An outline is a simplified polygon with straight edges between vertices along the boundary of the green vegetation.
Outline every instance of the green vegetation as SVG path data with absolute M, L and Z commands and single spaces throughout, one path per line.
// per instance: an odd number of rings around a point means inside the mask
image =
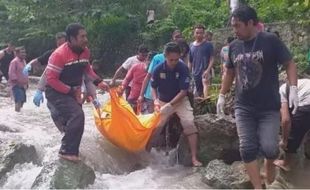
M 146 43 L 154 50 L 160 51 L 164 43 L 170 40 L 171 32 L 176 28 L 182 30 L 188 40 L 191 40 L 191 29 L 194 24 L 201 23 L 207 26 L 208 29 L 213 31 L 219 28 L 227 26 L 229 15 L 229 9 L 226 0 L 103 0 L 0 0 L 0 40 L 2 43 L 9 38 L 19 44 L 25 45 L 28 51 L 29 59 L 35 57 L 54 46 L 54 35 L 56 32 L 63 31 L 67 24 L 73 22 L 80 22 L 86 26 L 89 36 L 90 46 L 93 58 L 99 60 L 101 72 L 105 74 L 111 74 L 120 63 L 127 57 L 135 53 L 136 47 L 141 43 Z M 265 22 L 286 21 L 293 21 L 303 25 L 310 25 L 309 0 L 243 0 L 243 2 L 255 7 L 258 11 L 261 20 Z M 150 25 L 146 25 L 146 12 L 149 8 L 155 10 L 156 21 Z M 303 50 L 293 50 L 297 52 L 297 58 L 302 59 Z

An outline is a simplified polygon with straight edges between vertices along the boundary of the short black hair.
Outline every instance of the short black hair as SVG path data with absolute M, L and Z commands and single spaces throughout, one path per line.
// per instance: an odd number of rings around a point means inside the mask
M 179 45 L 177 43 L 173 42 L 170 42 L 166 44 L 164 48 L 164 53 L 167 54 L 172 53 L 176 53 L 181 54 L 181 49 Z
M 205 30 L 205 26 L 201 24 L 198 24 L 194 26 L 194 30 L 197 29 L 201 29 Z
M 235 40 L 235 38 L 231 36 L 230 35 L 227 39 L 227 43 L 229 44 L 230 43 L 234 40 Z
M 26 51 L 25 47 L 23 46 L 19 46 L 21 47 L 16 47 L 15 49 L 15 53 L 20 53 L 22 51 Z
M 254 8 L 251 7 L 246 5 L 241 5 L 243 6 L 240 6 L 236 9 L 233 12 L 231 16 L 232 17 L 238 18 L 238 19 L 246 24 L 249 22 L 247 21 L 253 20 L 253 24 L 256 25 L 258 23 L 258 19 L 257 14 Z
M 78 23 L 73 23 L 69 24 L 66 28 L 66 32 L 65 30 L 67 37 L 67 38 L 70 43 L 70 37 L 72 37 L 76 38 L 79 32 L 79 30 L 84 29 L 86 28 L 82 25 Z
M 57 32 L 55 36 L 56 39 L 66 38 L 66 36 L 67 36 L 65 32 Z
M 138 53 L 148 53 L 149 51 L 147 47 L 143 44 L 139 45 L 138 49 Z

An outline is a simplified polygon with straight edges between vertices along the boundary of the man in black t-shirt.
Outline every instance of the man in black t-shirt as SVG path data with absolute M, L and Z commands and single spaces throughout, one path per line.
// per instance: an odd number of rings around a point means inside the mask
M 14 54 L 15 47 L 12 42 L 8 42 L 7 44 L 7 48 L 4 49 L 0 51 L 0 83 L 2 79 L 2 76 L 4 76 L 8 82 L 8 74 L 10 62 L 14 59 L 15 55 Z
M 225 95 L 230 88 L 234 79 L 236 83 L 235 113 L 237 129 L 240 142 L 240 154 L 252 183 L 255 189 L 262 189 L 261 178 L 256 158 L 260 155 L 263 155 L 265 159 L 265 165 L 266 180 L 267 184 L 271 184 L 275 178 L 275 167 L 272 162 L 277 158 L 279 151 L 278 142 L 278 136 L 280 124 L 280 101 L 278 75 L 278 64 L 282 64 L 286 67 L 290 88 L 290 92 L 289 105 L 296 111 L 298 106 L 297 83 L 297 75 L 296 66 L 289 51 L 282 41 L 273 34 L 264 32 L 259 32 L 256 28 L 258 21 L 256 12 L 253 8 L 245 6 L 241 6 L 232 13 L 231 24 L 238 39 L 232 42 L 229 47 L 229 58 L 224 75 L 221 89 L 217 105 L 217 113 L 222 115 L 225 102 Z
M 32 60 L 26 65 L 23 71 L 24 74 L 27 75 L 28 75 L 28 73 L 31 69 L 33 65 L 33 64 L 37 64 L 46 65 L 48 64 L 48 60 L 51 54 L 53 53 L 54 49 L 52 49 L 47 51 L 39 57 Z M 56 40 L 56 44 L 57 46 L 58 47 L 64 43 L 66 42 L 66 34 L 63 32 L 59 32 L 55 35 Z

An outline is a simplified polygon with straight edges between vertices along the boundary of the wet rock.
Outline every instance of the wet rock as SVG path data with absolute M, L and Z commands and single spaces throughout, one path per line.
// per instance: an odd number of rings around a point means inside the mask
M 15 164 L 19 163 L 20 164 L 30 162 L 34 162 L 32 163 L 37 164 L 39 163 L 39 159 L 34 146 L 30 145 L 26 145 L 21 143 L 16 144 L 12 143 L 1 143 L 0 150 L 0 179 L 8 172 L 12 169 L 14 168 Z
M 203 182 L 214 188 L 237 189 L 245 189 L 252 188 L 252 186 L 248 176 L 245 171 L 245 169 L 242 163 L 240 162 L 235 162 L 231 165 L 229 165 L 225 164 L 222 160 L 212 160 L 208 165 L 205 170 L 205 173 L 203 178 Z
M 0 83 L 0 97 L 9 97 L 10 96 L 9 91 L 9 86 L 8 88 L 7 84 Z
M 78 189 L 85 188 L 89 185 L 94 183 L 95 179 L 95 174 L 93 170 L 88 166 L 81 161 L 77 163 L 72 162 L 64 160 L 57 160 L 53 162 L 44 166 L 39 175 L 38 175 L 31 188 L 35 188 L 36 189 L 40 188 L 57 189 Z
M 239 141 L 235 124 L 233 119 L 228 117 L 223 118 L 219 118 L 213 114 L 206 114 L 204 115 L 200 115 L 195 117 L 195 123 L 199 130 L 199 159 L 205 164 L 215 159 L 221 159 L 230 164 L 235 161 L 241 161 L 239 150 Z M 179 163 L 186 165 L 191 165 L 191 158 L 187 140 L 186 138 L 181 138 L 180 141 L 178 150 L 179 154 Z
M 3 124 L 0 124 L 0 131 L 5 132 L 18 132 L 18 130 L 7 126 Z

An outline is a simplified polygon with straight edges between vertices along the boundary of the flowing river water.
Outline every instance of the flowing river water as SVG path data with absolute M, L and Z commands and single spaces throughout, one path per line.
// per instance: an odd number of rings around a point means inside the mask
M 207 185 L 201 182 L 201 174 L 194 169 L 177 165 L 171 165 L 168 157 L 161 153 L 153 151 L 149 154 L 145 153 L 133 154 L 123 151 L 108 142 L 99 132 L 95 126 L 92 111 L 92 106 L 89 104 L 83 104 L 86 120 L 85 129 L 80 148 L 82 161 L 95 170 L 96 178 L 94 184 L 88 186 L 89 189 L 98 188 L 129 189 L 134 188 L 180 188 L 184 189 L 193 188 L 208 188 Z M 14 102 L 8 98 L 0 97 L 0 123 L 5 125 L 18 132 L 14 133 L 4 132 L 0 131 L 0 135 L 7 141 L 17 141 L 26 144 L 34 145 L 43 164 L 43 166 L 36 165 L 32 163 L 18 164 L 8 174 L 4 185 L 0 188 L 17 189 L 21 188 L 26 189 L 30 188 L 39 173 L 44 165 L 58 158 L 57 154 L 60 144 L 61 135 L 51 120 L 49 112 L 46 106 L 46 101 L 38 108 L 31 102 L 35 91 L 32 85 L 27 92 L 27 102 L 19 114 L 14 111 Z M 105 99 L 104 95 L 98 95 L 101 100 Z M 49 184 L 46 184 L 39 188 L 47 188 Z
M 99 132 L 95 126 L 92 111 L 92 106 L 89 104 L 83 104 L 86 120 L 85 129 L 80 148 L 82 161 L 92 168 L 95 172 L 96 177 L 95 182 L 87 187 L 89 189 L 107 188 L 120 189 L 137 189 L 142 188 L 179 189 L 202 189 L 209 188 L 206 184 L 202 182 L 202 174 L 196 168 L 185 167 L 172 163 L 168 156 L 160 152 L 152 151 L 149 155 L 148 153 L 132 154 L 119 149 L 107 141 Z M 51 120 L 49 112 L 46 106 L 46 101 L 38 108 L 31 102 L 36 88 L 32 84 L 27 92 L 27 102 L 19 114 L 14 111 L 14 102 L 9 98 L 0 97 L 0 124 L 8 126 L 13 130 L 18 132 L 13 133 L 0 131 L 1 139 L 8 141 L 15 141 L 27 144 L 34 145 L 39 156 L 42 161 L 42 165 L 37 165 L 32 163 L 18 164 L 11 171 L 6 174 L 6 180 L 0 188 L 9 189 L 29 189 L 45 164 L 49 163 L 54 160 L 58 159 L 57 153 L 60 145 L 61 135 Z M 285 175 L 285 180 L 289 182 L 291 188 L 310 188 L 310 162 L 301 158 L 293 167 L 293 171 Z M 99 99 L 103 101 L 106 99 L 107 95 L 99 95 Z M 38 188 L 48 188 L 48 181 L 43 185 Z

